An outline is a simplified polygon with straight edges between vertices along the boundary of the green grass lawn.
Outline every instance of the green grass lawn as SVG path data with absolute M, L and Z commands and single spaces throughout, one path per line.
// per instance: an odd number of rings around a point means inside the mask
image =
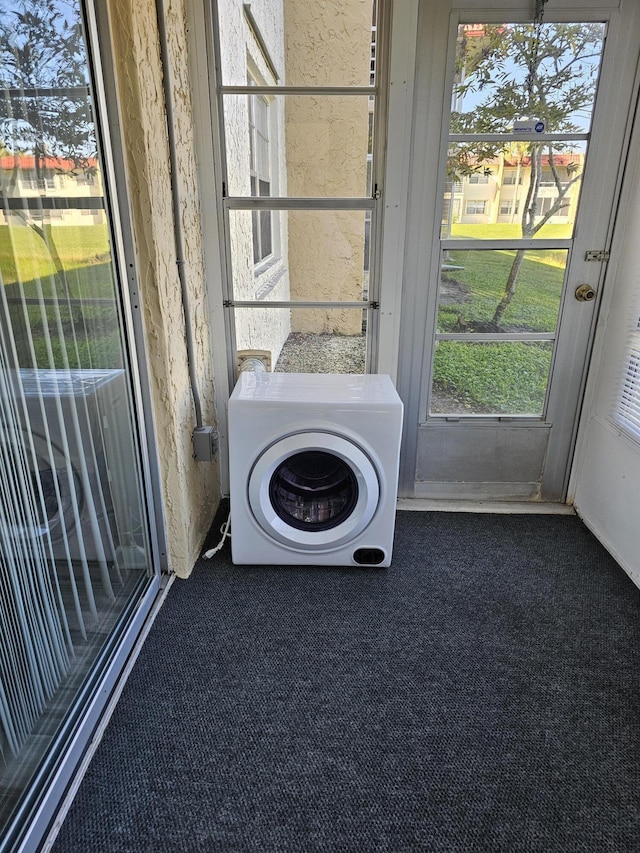
M 480 239 L 520 239 L 522 235 L 522 229 L 519 223 L 498 223 L 494 224 L 453 224 L 451 228 L 451 238 Z M 536 239 L 571 239 L 573 231 L 573 223 L 561 224 L 546 223 L 536 235 Z
M 47 226 L 46 237 L 56 249 L 50 253 L 44 240 L 31 228 L 25 225 L 8 227 L 0 225 L 0 269 L 9 306 L 9 313 L 20 366 L 28 367 L 113 368 L 122 367 L 123 357 L 113 273 L 110 257 L 108 232 L 105 225 L 71 226 Z M 26 304 L 23 299 L 52 300 L 53 305 Z M 64 277 L 56 271 L 55 251 L 64 270 Z M 82 300 L 81 304 L 68 304 L 67 298 Z M 95 304 L 95 299 L 107 300 L 106 304 Z
M 0 267 L 4 285 L 45 278 L 55 272 L 55 265 L 44 241 L 34 230 L 26 225 L 14 226 L 0 225 Z M 56 249 L 67 272 L 108 261 L 110 257 L 109 238 L 106 224 L 102 225 L 72 226 L 45 226 L 45 233 Z
M 106 225 L 77 227 L 47 226 L 47 238 L 51 240 L 65 271 L 64 278 L 56 273 L 55 263 L 42 238 L 27 226 L 0 226 L 0 265 L 7 298 L 14 301 L 9 310 L 21 366 L 88 368 L 121 367 L 123 359 L 113 273 L 109 257 L 109 240 Z M 437 346 L 434 367 L 434 387 L 452 402 L 452 408 L 473 413 L 542 413 L 552 351 L 551 344 L 514 342 L 478 343 L 470 332 L 468 342 L 441 341 Z M 488 324 L 502 295 L 514 252 L 498 250 L 455 250 L 448 252 L 448 263 L 461 268 L 447 271 L 449 298 L 439 306 L 438 331 L 472 331 L 474 324 Z M 542 332 L 555 330 L 563 282 L 566 252 L 540 250 L 527 252 L 513 300 L 503 317 L 504 331 Z M 454 226 L 455 236 L 470 237 L 496 236 L 496 226 L 504 237 L 519 236 L 519 225 L 479 226 Z M 43 310 L 39 305 L 24 305 L 20 299 L 41 297 L 58 303 Z M 567 237 L 566 226 L 546 226 L 546 237 Z M 68 305 L 66 297 L 82 300 L 82 305 Z M 109 299 L 106 305 L 91 304 L 94 299 Z
M 490 323 L 496 308 L 502 297 L 515 254 L 515 251 L 489 250 L 453 250 L 448 252 L 447 263 L 460 269 L 443 270 L 443 290 L 450 294 L 450 301 L 441 300 L 438 318 L 439 332 L 462 331 L 468 323 Z M 505 331 L 512 330 L 538 332 L 553 331 L 556 327 L 564 277 L 564 263 L 567 253 L 540 251 L 527 251 L 520 271 L 515 294 L 503 317 L 501 326 Z
M 437 346 L 434 361 L 434 389 L 440 397 L 450 401 L 452 411 L 473 413 L 520 414 L 542 414 L 552 355 L 552 343 L 508 342 L 474 342 L 474 332 L 532 333 L 556 331 L 567 255 L 565 250 L 540 249 L 526 252 L 518 278 L 515 293 L 498 327 L 492 323 L 494 312 L 502 297 L 515 254 L 513 250 L 454 250 L 447 252 L 446 264 L 455 268 L 443 270 L 438 318 L 438 332 L 468 333 L 468 341 L 441 341 Z M 455 237 L 520 237 L 519 225 L 482 226 L 454 226 Z M 569 237 L 566 226 L 546 226 L 541 233 L 550 238 Z
M 451 412 L 473 414 L 527 414 L 540 416 L 543 411 L 552 353 L 552 342 L 483 342 L 439 341 L 436 346 L 434 361 L 434 387 L 440 397 L 450 403 L 450 408 L 446 403 L 431 411 L 437 413 Z

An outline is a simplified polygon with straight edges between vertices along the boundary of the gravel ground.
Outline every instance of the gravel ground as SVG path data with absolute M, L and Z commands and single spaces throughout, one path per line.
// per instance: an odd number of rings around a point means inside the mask
M 275 368 L 275 372 L 336 373 L 345 373 L 360 374 L 365 372 L 365 337 L 324 334 L 302 333 L 296 332 L 290 334 L 284 345 Z

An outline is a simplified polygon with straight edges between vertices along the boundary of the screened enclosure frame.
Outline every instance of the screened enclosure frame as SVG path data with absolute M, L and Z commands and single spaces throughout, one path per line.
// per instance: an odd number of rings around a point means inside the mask
M 381 294 L 381 255 L 388 98 L 388 61 L 390 49 L 389 35 L 392 3 L 388 0 L 374 0 L 376 7 L 375 52 L 375 76 L 373 86 L 279 85 L 227 85 L 223 83 L 218 0 L 205 0 L 209 51 L 213 140 L 212 144 L 216 170 L 216 205 L 221 232 L 223 282 L 222 286 L 228 382 L 232 388 L 237 378 L 236 309 L 257 309 L 270 310 L 303 308 L 346 309 L 366 311 L 367 317 L 366 373 L 375 369 L 377 362 L 377 347 Z M 273 97 L 284 96 L 336 98 L 343 96 L 356 96 L 372 100 L 374 105 L 373 143 L 371 149 L 371 195 L 350 197 L 326 196 L 295 197 L 278 195 L 263 197 L 230 195 L 224 107 L 225 98 L 229 96 L 248 96 L 258 94 Z M 230 217 L 231 211 L 246 211 L 252 213 L 263 211 L 366 211 L 371 215 L 369 253 L 369 283 L 367 300 L 279 300 L 241 299 L 234 295 Z M 244 4 L 246 20 L 276 81 L 278 76 L 248 4 Z

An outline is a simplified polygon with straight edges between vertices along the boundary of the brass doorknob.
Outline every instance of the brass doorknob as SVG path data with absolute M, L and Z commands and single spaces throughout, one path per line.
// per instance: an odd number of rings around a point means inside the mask
M 578 287 L 575 292 L 575 298 L 579 301 L 591 301 L 596 297 L 596 292 L 591 286 L 587 284 L 583 284 Z

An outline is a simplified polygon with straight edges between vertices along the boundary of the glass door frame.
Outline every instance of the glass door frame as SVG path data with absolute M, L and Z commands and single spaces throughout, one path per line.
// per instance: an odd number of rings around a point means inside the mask
M 405 496 L 424 496 L 416 478 L 421 439 L 434 427 L 445 428 L 442 417 L 428 415 L 431 386 L 431 361 L 436 332 L 440 262 L 440 224 L 445 175 L 441 171 L 449 142 L 449 93 L 453 76 L 455 36 L 459 23 L 483 22 L 497 24 L 505 22 L 532 23 L 530 3 L 521 3 L 519 8 L 495 8 L 482 2 L 442 1 L 435 10 L 422 5 L 418 38 L 428 32 L 427 44 L 421 44 L 416 66 L 416 113 L 414 117 L 413 199 L 409 199 L 406 274 L 417 282 L 413 292 L 406 286 L 403 310 L 403 338 L 415 349 L 402 360 L 397 384 L 408 410 L 407 425 L 404 438 L 400 493 Z M 580 227 L 574 237 L 558 329 L 558 335 L 564 336 L 564 347 L 571 352 L 576 336 L 587 340 L 587 353 L 592 345 L 606 264 L 586 261 L 586 251 L 607 249 L 613 228 L 612 206 L 602 202 L 607 190 L 614 203 L 618 195 L 627 142 L 625 105 L 607 103 L 630 53 L 617 5 L 586 2 L 579 10 L 546 10 L 545 23 L 582 21 L 606 22 L 608 26 L 598 90 L 598 101 L 591 131 L 590 169 L 582 188 Z M 550 443 L 545 462 L 547 484 L 543 492 L 556 501 L 567 493 L 570 460 L 575 442 L 579 405 L 584 389 L 588 357 L 575 376 L 563 366 L 556 351 L 552 369 L 557 371 L 548 401 L 547 420 L 524 418 L 521 426 L 535 430 L 565 420 L 558 440 Z M 573 299 L 574 282 L 591 284 L 598 296 L 578 317 L 566 304 Z M 602 128 L 614 126 L 620 130 L 619 159 L 604 156 L 611 144 Z M 477 417 L 466 422 L 480 429 L 499 423 L 499 418 Z M 420 233 L 434 235 L 429 249 L 419 252 Z M 595 173 L 603 156 L 606 176 Z M 446 27 L 449 37 L 446 48 L 441 42 Z M 587 221 L 584 211 L 594 208 L 595 212 Z M 434 149 L 436 120 L 439 128 L 437 145 Z M 445 422 L 447 428 L 456 429 L 456 424 Z M 419 283 L 429 283 L 421 293 Z M 430 205 L 428 198 L 437 199 L 437 204 Z M 604 119 L 605 107 L 611 121 Z M 426 152 L 422 160 L 415 153 Z M 456 241 L 456 248 L 462 248 L 462 241 Z M 569 395 L 560 390 L 573 389 Z M 512 422 L 504 428 L 515 429 Z M 420 386 L 419 401 L 415 388 Z
M 151 560 L 147 577 L 138 597 L 129 601 L 97 658 L 37 771 L 7 827 L 1 849 L 40 850 L 47 836 L 55 835 L 100 739 L 139 649 L 171 582 L 162 509 L 162 494 L 158 458 L 152 448 L 157 446 L 152 421 L 143 413 L 152 411 L 149 376 L 146 358 L 131 215 L 127 200 L 127 184 L 123 144 L 111 144 L 121 139 L 121 125 L 114 72 L 115 62 L 111 48 L 108 0 L 80 0 L 81 13 L 84 19 L 88 65 L 96 108 L 96 135 L 103 175 L 105 200 L 122 322 L 122 333 L 130 381 L 132 426 L 141 468 L 142 500 L 146 513 Z

